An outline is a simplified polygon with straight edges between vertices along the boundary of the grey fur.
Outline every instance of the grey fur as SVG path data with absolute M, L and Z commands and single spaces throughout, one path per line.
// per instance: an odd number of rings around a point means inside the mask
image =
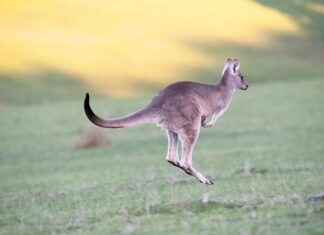
M 231 101 L 233 93 L 237 89 L 246 90 L 248 86 L 239 70 L 239 60 L 230 58 L 226 60 L 221 79 L 217 85 L 211 85 L 185 81 L 172 84 L 163 89 L 152 99 L 151 103 L 141 110 L 121 118 L 112 120 L 105 120 L 96 116 L 89 106 L 89 95 L 87 94 L 85 99 L 84 106 L 85 112 L 90 121 L 99 126 L 107 128 L 120 128 L 133 126 L 144 123 L 154 123 L 158 126 L 167 130 L 168 140 L 168 146 L 167 161 L 176 166 L 182 169 L 188 174 L 193 176 L 203 183 L 208 184 L 214 183 L 192 167 L 192 151 L 199 135 L 200 129 L 200 125 L 207 128 L 213 126 L 217 120 L 227 109 Z M 177 151 L 178 138 L 182 143 L 182 157 L 180 162 Z M 212 114 L 212 119 L 209 123 L 205 123 L 206 118 Z

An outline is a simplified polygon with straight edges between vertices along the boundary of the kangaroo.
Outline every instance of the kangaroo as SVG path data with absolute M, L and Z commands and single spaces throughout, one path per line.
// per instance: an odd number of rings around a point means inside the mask
M 248 86 L 243 76 L 239 70 L 240 65 L 238 60 L 228 58 L 225 63 L 219 83 L 215 85 L 211 85 L 185 81 L 172 84 L 162 89 L 151 101 L 147 106 L 140 110 L 118 119 L 105 120 L 97 116 L 92 110 L 89 103 L 89 95 L 87 92 L 84 102 L 84 108 L 87 118 L 96 125 L 106 128 L 120 128 L 129 127 L 145 123 L 153 123 L 161 128 L 166 129 L 168 140 L 168 147 L 166 160 L 173 165 L 182 169 L 186 173 L 194 177 L 204 184 L 210 185 L 214 183 L 198 171 L 192 167 L 192 155 L 193 149 L 199 135 L 201 126 L 208 128 L 212 127 L 218 119 L 227 109 L 231 101 L 234 92 L 238 89 L 243 90 L 247 90 Z M 181 160 L 179 160 L 177 147 L 179 138 L 182 144 L 182 155 Z M 207 123 L 205 121 L 208 116 L 212 116 L 211 120 Z

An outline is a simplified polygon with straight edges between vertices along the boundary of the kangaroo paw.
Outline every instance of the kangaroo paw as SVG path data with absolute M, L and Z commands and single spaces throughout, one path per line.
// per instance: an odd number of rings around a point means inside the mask
M 213 181 L 207 178 L 205 179 L 208 181 L 204 182 L 204 183 L 208 185 L 213 185 L 215 183 Z
M 202 183 L 208 185 L 213 185 L 214 184 L 213 181 L 205 177 L 203 178 L 205 179 L 200 179 L 196 178 Z

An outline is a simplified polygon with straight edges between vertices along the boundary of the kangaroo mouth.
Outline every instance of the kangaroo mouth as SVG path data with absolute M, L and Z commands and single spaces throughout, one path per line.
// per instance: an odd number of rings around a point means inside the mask
M 242 87 L 241 90 L 247 90 L 249 86 L 250 85 L 246 85 L 243 89 Z

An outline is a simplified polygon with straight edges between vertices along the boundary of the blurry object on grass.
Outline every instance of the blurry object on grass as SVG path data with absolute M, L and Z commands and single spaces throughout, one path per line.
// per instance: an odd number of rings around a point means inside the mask
M 93 125 L 89 124 L 85 124 L 80 130 L 74 141 L 74 147 L 77 148 L 95 148 L 109 146 L 111 143 L 111 141 L 106 132 L 106 131 Z
M 315 202 L 319 201 L 324 200 L 324 192 L 319 193 L 321 194 L 316 195 L 312 195 L 308 197 L 308 201 L 311 202 Z
M 204 193 L 202 197 L 201 202 L 202 204 L 206 205 L 210 202 L 209 199 L 209 193 Z
M 244 173 L 255 173 L 256 171 L 256 170 L 251 163 L 252 162 L 247 161 L 246 163 L 245 161 L 244 169 Z
M 246 161 L 244 165 L 244 168 L 239 170 L 238 172 L 237 170 L 237 173 L 252 174 L 263 174 L 268 172 L 268 170 L 263 168 L 258 168 L 254 167 L 252 163 L 250 161 Z

